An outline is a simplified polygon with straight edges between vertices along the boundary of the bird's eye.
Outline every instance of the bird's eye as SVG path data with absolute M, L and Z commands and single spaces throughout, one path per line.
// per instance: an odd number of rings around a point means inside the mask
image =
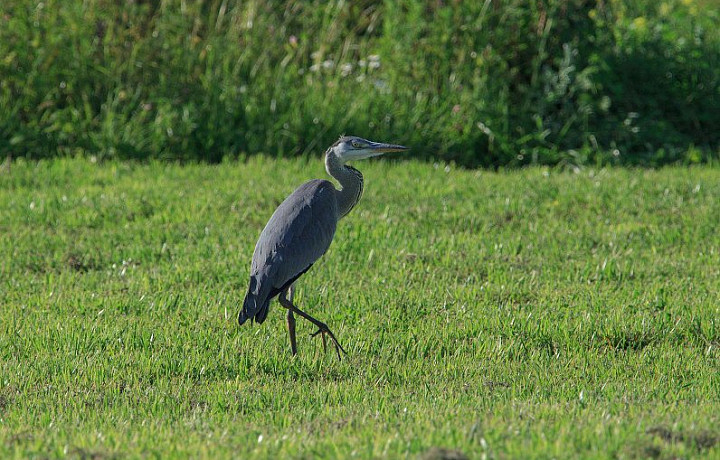
M 356 148 L 360 148 L 361 146 L 361 144 L 357 141 L 352 141 L 352 146 Z

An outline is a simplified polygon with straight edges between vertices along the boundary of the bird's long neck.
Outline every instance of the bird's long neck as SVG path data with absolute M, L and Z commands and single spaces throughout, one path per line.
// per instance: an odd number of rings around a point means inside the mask
M 346 165 L 336 156 L 331 149 L 326 152 L 325 161 L 326 171 L 340 183 L 341 189 L 336 191 L 336 195 L 338 206 L 338 212 L 340 219 L 348 214 L 359 201 L 363 191 L 363 176 L 357 169 Z

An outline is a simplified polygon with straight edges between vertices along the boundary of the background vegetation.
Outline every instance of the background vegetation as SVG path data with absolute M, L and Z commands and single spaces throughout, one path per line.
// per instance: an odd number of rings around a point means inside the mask
M 306 321 L 298 321 L 299 357 L 291 358 L 283 311 L 274 303 L 265 324 L 237 326 L 236 315 L 244 293 L 253 245 L 274 206 L 300 181 L 323 174 L 321 161 L 256 157 L 244 162 L 192 165 L 63 159 L 37 162 L 15 161 L 10 172 L 0 170 L 0 234 L 0 272 L 0 458 L 414 458 L 434 447 L 461 451 L 473 459 L 720 458 L 720 231 L 720 169 L 706 167 L 647 170 L 583 168 L 579 174 L 536 168 L 499 173 L 438 167 L 418 161 L 363 163 L 367 184 L 364 200 L 341 224 L 331 250 L 301 279 L 297 303 L 329 324 L 349 353 L 341 362 L 308 334 L 315 331 Z
M 4 0 L 0 5 L 0 154 L 41 158 L 82 153 L 107 158 L 173 158 L 218 161 L 228 155 L 262 152 L 283 156 L 318 152 L 343 132 L 411 144 L 416 155 L 456 161 L 464 165 L 514 165 L 530 163 L 614 163 L 656 165 L 671 162 L 703 162 L 717 157 L 720 144 L 720 25 L 718 0 L 602 1 L 563 0 L 484 2 L 349 1 L 115 0 Z

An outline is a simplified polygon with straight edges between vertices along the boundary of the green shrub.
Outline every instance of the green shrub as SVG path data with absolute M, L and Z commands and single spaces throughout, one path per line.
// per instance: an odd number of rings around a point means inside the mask
M 56 1 L 5 0 L 0 7 L 0 153 L 18 156 L 44 157 L 82 153 L 101 157 L 197 159 L 213 161 L 247 152 L 295 155 L 320 151 L 342 132 L 412 144 L 415 155 L 473 166 L 601 162 L 655 164 L 716 158 L 720 143 L 720 44 L 718 1 L 674 0 L 654 2 L 556 0 L 492 2 L 333 1 L 132 0 Z

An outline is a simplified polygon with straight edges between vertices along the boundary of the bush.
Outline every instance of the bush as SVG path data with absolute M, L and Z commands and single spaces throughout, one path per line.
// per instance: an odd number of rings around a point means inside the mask
M 411 144 L 415 155 L 478 166 L 603 162 L 651 165 L 716 157 L 720 144 L 720 41 L 716 0 L 701 3 L 697 0 L 587 2 L 578 0 L 483 2 L 339 1 L 331 2 L 290 0 L 260 1 L 207 0 L 45 1 L 4 0 L 0 14 L 0 154 L 39 157 L 82 153 L 102 157 L 196 159 L 215 161 L 247 152 L 296 155 L 320 151 L 342 132 Z

